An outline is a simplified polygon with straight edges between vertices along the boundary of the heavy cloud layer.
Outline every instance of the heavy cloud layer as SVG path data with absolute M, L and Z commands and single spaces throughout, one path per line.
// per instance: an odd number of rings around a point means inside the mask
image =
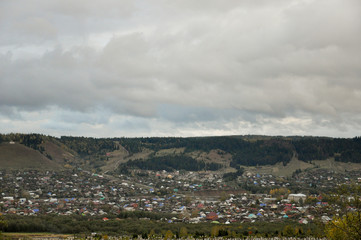
M 361 134 L 361 40 L 361 2 L 357 0 L 320 0 L 232 1 L 207 0 L 201 1 L 165 0 L 137 1 L 124 0 L 90 1 L 52 1 L 40 0 L 24 1 L 5 0 L 0 2 L 0 91 L 0 132 L 38 132 L 59 135 L 122 136 L 177 136 L 243 134 L 356 136 Z

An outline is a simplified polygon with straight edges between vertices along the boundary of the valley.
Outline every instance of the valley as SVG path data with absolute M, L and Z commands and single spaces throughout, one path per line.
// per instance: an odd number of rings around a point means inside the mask
M 255 236 L 277 236 L 322 237 L 332 219 L 345 209 L 335 201 L 333 195 L 341 186 L 350 187 L 361 185 L 361 165 L 358 158 L 360 142 L 358 138 L 350 139 L 244 136 L 193 138 L 130 138 L 100 139 L 77 137 L 54 137 L 35 134 L 10 134 L 1 136 L 0 151 L 0 173 L 1 185 L 0 212 L 7 223 L 4 232 L 51 232 L 61 234 L 99 232 L 116 235 L 164 236 L 166 230 L 171 230 L 179 235 L 181 225 L 191 236 L 236 236 L 240 237 Z M 143 225 L 136 229 L 124 225 L 124 220 Z M 245 231 L 246 227 L 253 230 Z

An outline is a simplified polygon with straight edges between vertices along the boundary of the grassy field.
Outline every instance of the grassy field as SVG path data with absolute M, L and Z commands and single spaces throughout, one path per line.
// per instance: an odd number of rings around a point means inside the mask
M 2 233 L 2 234 L 5 239 L 63 239 L 72 238 L 73 236 L 74 235 L 66 234 L 62 234 L 44 233 Z

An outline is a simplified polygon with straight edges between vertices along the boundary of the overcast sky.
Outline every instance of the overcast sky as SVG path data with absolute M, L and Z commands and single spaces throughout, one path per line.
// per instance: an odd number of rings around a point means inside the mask
M 65 135 L 102 137 L 239 135 L 250 134 L 277 135 L 317 135 L 339 137 L 361 136 L 361 0 L 142 0 L 26 0 L 0 0 L 0 132 L 34 132 L 58 136 Z

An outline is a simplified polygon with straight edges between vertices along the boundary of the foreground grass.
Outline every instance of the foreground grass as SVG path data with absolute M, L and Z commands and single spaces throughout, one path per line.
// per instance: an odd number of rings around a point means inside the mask
M 5 233 L 2 233 L 2 237 L 5 239 L 26 239 L 41 238 L 45 238 L 60 239 L 72 237 L 74 235 L 67 234 L 63 234 L 45 233 L 14 233 L 9 232 Z

